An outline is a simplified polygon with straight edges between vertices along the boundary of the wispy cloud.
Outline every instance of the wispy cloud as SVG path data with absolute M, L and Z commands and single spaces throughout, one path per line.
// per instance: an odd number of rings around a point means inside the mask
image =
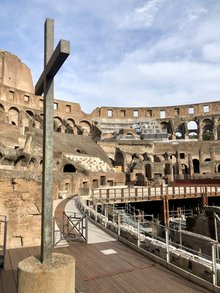
M 116 0 L 108 1 L 98 0 L 76 1 L 66 0 L 61 1 L 43 0 L 21 0 L 19 4 L 14 0 L 8 1 L 4 0 L 0 1 L 0 25 L 5 29 L 0 31 L 1 41 L 1 48 L 19 56 L 32 70 L 34 82 L 36 82 L 43 67 L 43 25 L 46 17 L 55 18 L 55 42 L 62 38 L 71 40 L 71 54 L 55 79 L 55 94 L 58 98 L 79 102 L 87 113 L 96 107 L 104 105 L 115 106 L 150 106 L 167 105 L 214 100 L 219 100 L 220 84 L 220 40 L 220 30 L 216 29 L 220 26 L 220 2 L 216 0 L 211 1 L 201 0 L 184 0 L 180 1 L 166 0 Z
M 120 28 L 135 29 L 145 29 L 149 27 L 153 24 L 154 20 L 155 17 L 158 11 L 166 0 L 151 0 L 147 2 L 142 6 L 137 8 L 136 8 L 132 11 L 131 11 L 127 14 L 121 19 L 119 20 L 118 24 Z

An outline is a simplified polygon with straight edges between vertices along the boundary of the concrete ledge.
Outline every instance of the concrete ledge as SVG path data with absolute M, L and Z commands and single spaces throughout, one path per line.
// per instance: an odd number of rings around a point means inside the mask
M 21 261 L 18 265 L 18 293 L 67 293 L 71 293 L 75 292 L 75 259 L 71 256 L 64 254 L 53 253 L 52 262 L 47 264 L 43 264 L 35 257 L 30 257 Z

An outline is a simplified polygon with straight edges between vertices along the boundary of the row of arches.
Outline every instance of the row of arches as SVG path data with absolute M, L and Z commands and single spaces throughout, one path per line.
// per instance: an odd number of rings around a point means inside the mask
M 166 131 L 168 134 L 170 138 L 183 139 L 189 138 L 190 139 L 196 139 L 209 140 L 220 139 L 220 117 L 217 121 L 217 125 L 215 125 L 215 121 L 211 118 L 204 118 L 199 121 L 193 120 L 184 122 L 175 127 L 175 129 L 172 129 L 171 123 L 166 121 L 160 123 L 161 127 L 161 129 Z M 215 134 L 216 131 L 216 136 Z
M 91 126 L 92 126 L 90 122 L 86 120 L 81 120 L 77 126 L 73 118 L 62 119 L 61 117 L 55 116 L 54 119 L 54 131 L 59 132 L 89 135 L 91 131 Z M 13 106 L 11 106 L 7 111 L 9 119 L 9 123 L 13 125 L 19 126 L 19 117 L 21 112 L 20 111 L 17 107 Z M 32 110 L 27 110 L 25 111 L 28 116 L 33 119 L 35 118 L 35 114 Z M 0 103 L 0 109 L 1 111 L 5 111 L 5 109 L 4 105 Z M 41 113 L 40 116 L 43 117 L 43 113 Z

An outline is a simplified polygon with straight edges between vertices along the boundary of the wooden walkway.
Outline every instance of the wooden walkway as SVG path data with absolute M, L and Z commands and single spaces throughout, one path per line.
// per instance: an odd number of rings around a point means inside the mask
M 91 293 L 103 292 L 110 293 L 114 292 L 139 293 L 183 293 L 192 293 L 196 292 L 205 293 L 209 291 L 186 280 L 143 256 L 117 241 L 92 244 L 78 244 L 63 248 L 55 248 L 54 252 L 69 254 L 74 256 L 76 260 L 76 292 Z M 7 251 L 5 268 L 0 270 L 0 293 L 16 293 L 17 275 L 17 263 L 23 259 L 32 255 L 39 255 L 39 247 L 12 249 Z M 113 252 L 113 254 L 104 254 L 103 250 L 107 252 Z

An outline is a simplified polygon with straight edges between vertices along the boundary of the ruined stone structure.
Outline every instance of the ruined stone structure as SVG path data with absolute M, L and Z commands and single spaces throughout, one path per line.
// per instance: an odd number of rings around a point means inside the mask
M 82 111 L 79 104 L 55 99 L 54 104 L 54 178 L 53 195 L 54 199 L 68 196 L 93 187 L 129 184 L 143 185 L 167 183 L 171 183 L 178 179 L 220 178 L 220 102 L 211 102 L 169 107 L 133 108 L 118 108 L 106 107 L 96 108 L 91 114 L 87 114 Z M 40 202 L 40 187 L 42 167 L 42 145 L 43 97 L 34 95 L 33 83 L 31 73 L 27 66 L 22 63 L 19 58 L 5 51 L 0 51 L 0 118 L 1 122 L 0 133 L 0 176 L 1 184 L 0 195 L 1 199 L 0 213 L 8 215 L 9 221 L 9 230 L 8 245 L 12 247 L 39 243 L 39 216 L 41 207 Z M 30 239 L 27 232 L 28 228 L 33 230 L 34 239 Z M 31 225 L 24 227 L 28 220 Z

